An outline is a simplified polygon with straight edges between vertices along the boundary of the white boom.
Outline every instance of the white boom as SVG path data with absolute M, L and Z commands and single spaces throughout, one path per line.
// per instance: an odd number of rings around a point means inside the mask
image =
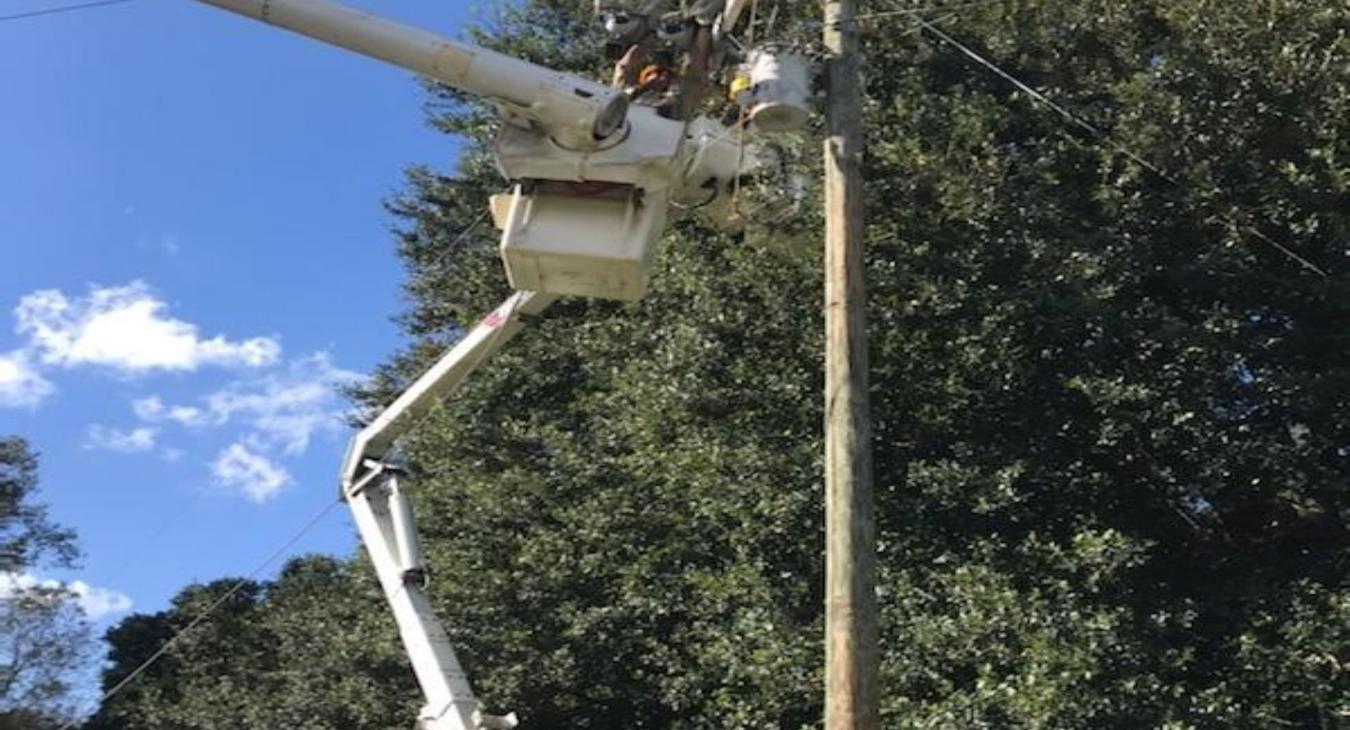
M 671 202 L 700 207 L 729 189 L 736 175 L 759 164 L 755 155 L 742 149 L 743 136 L 707 119 L 694 120 L 698 130 L 714 125 L 719 133 L 690 135 L 690 124 L 661 117 L 652 107 L 630 106 L 628 97 L 618 89 L 384 19 L 325 0 L 201 0 L 247 17 L 266 22 L 406 68 L 494 102 L 505 119 L 494 149 L 501 172 L 514 185 L 515 201 L 497 223 L 504 233 L 500 247 L 508 278 L 515 289 L 636 301 L 646 293 L 652 251 L 665 226 Z
M 651 246 L 663 229 L 670 201 L 706 204 L 743 171 L 758 164 L 754 154 L 738 146 L 741 136 L 703 117 L 688 123 L 662 118 L 650 107 L 629 108 L 628 97 L 616 89 L 322 0 L 200 0 L 207 3 L 409 69 L 496 103 L 507 123 L 496 141 L 497 160 L 513 188 L 494 205 L 508 277 L 519 291 L 473 328 L 444 356 L 353 438 L 341 471 L 341 488 L 396 620 L 413 669 L 427 701 L 418 718 L 419 730 L 489 730 L 515 727 L 516 717 L 484 715 L 425 591 L 426 575 L 409 501 L 401 486 L 402 473 L 391 457 L 396 441 L 519 331 L 527 318 L 540 314 L 563 293 L 632 300 L 644 294 Z M 718 31 L 728 31 L 748 0 L 731 0 Z
M 491 99 L 501 107 L 508 120 L 536 122 L 551 136 L 576 149 L 593 148 L 623 128 L 629 99 L 615 89 L 575 75 L 557 71 L 324 0 L 200 0 L 229 11 L 284 28 L 417 72 L 469 93 Z
M 470 330 L 466 335 L 353 438 L 342 471 L 342 480 L 347 493 L 362 482 L 368 471 L 365 461 L 385 458 L 396 440 L 407 432 L 417 421 L 464 381 L 481 364 L 522 329 L 524 321 L 541 314 L 558 296 L 528 292 L 517 292 Z
M 558 297 L 519 291 L 476 325 L 455 346 L 352 439 L 342 471 L 342 490 L 397 622 L 409 659 L 427 701 L 418 720 L 422 730 L 472 730 L 515 727 L 515 717 L 485 716 L 425 591 L 426 568 L 422 563 L 410 502 L 400 488 L 398 467 L 386 461 L 395 442 L 482 363 L 519 332 L 526 318 L 540 314 Z

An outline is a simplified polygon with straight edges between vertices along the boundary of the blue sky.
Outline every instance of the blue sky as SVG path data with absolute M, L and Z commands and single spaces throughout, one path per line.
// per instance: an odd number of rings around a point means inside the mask
M 42 454 L 42 494 L 55 519 L 78 530 L 86 556 L 79 571 L 45 571 L 34 578 L 81 582 L 91 612 L 105 625 L 130 611 L 154 611 L 191 581 L 243 574 L 336 496 L 336 476 L 347 433 L 336 421 L 345 405 L 331 386 L 367 371 L 401 344 L 391 317 L 400 311 L 400 272 L 383 200 L 401 188 L 403 167 L 414 162 L 450 169 L 457 146 L 424 124 L 421 92 L 412 74 L 187 0 L 135 0 L 121 5 L 0 23 L 0 76 L 6 80 L 0 132 L 0 431 L 26 436 Z M 477 12 L 464 3 L 388 0 L 363 7 L 441 32 L 456 35 Z M 296 548 L 350 554 L 355 532 L 340 510 Z M 62 5 L 64 0 L 4 0 L 4 15 Z

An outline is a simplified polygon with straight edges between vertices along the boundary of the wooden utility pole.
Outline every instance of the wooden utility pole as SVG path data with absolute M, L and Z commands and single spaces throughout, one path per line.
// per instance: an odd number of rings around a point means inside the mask
M 826 488 L 826 730 L 875 730 L 879 729 L 878 651 L 871 415 L 869 410 L 867 337 L 865 325 L 863 183 L 861 172 L 862 140 L 858 37 L 855 0 L 824 1 L 824 42 L 827 52 L 828 136 L 824 144 L 826 225 L 825 260 L 826 375 L 825 394 Z

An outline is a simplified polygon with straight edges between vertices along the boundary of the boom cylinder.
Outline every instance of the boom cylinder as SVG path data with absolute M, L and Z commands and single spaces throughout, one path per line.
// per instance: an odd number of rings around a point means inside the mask
M 424 584 L 427 577 L 423 556 L 417 534 L 411 501 L 403 491 L 397 477 L 392 476 L 387 480 L 388 498 L 388 507 L 396 554 L 403 581 L 407 583 Z
M 581 77 L 548 68 L 324 0 L 200 0 L 206 3 L 417 72 L 469 93 L 495 100 L 509 116 L 537 123 L 545 133 L 567 147 L 589 149 L 622 130 L 627 115 L 628 98 L 615 89 Z

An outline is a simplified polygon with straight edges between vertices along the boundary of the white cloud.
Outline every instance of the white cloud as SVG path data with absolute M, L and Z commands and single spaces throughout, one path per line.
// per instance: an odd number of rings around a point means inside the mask
M 85 448 L 92 450 L 105 450 L 123 453 L 137 453 L 149 451 L 156 447 L 158 429 L 150 427 L 141 427 L 123 430 L 95 424 L 89 426 Z
M 234 443 L 220 452 L 212 466 L 212 470 L 217 482 L 223 486 L 239 489 L 250 499 L 256 502 L 263 502 L 273 497 L 292 480 L 286 470 L 242 443 Z
M 166 408 L 161 400 L 157 395 L 133 401 L 132 407 L 135 415 L 143 420 L 158 420 L 164 415 Z
M 118 591 L 89 585 L 83 581 L 75 580 L 65 586 L 75 595 L 77 601 L 87 616 L 92 620 L 98 620 L 106 616 L 122 614 L 129 612 L 133 605 L 131 598 L 125 594 Z
M 177 254 L 182 249 L 177 235 L 172 233 L 163 233 L 157 236 L 141 235 L 135 239 L 134 244 L 137 248 L 146 250 L 155 249 L 172 256 Z M 128 208 L 128 215 L 134 214 L 134 209 Z
M 54 386 L 40 375 L 31 365 L 26 354 L 20 350 L 0 355 L 0 407 L 35 407 L 50 394 L 54 392 Z
M 10 571 L 2 571 L 0 575 L 0 598 L 9 598 L 22 591 L 34 588 L 59 589 L 62 585 L 57 581 L 40 579 L 30 573 L 21 573 Z
M 52 590 L 65 590 L 88 618 L 95 621 L 114 615 L 125 614 L 132 609 L 133 603 L 130 597 L 120 591 L 94 586 L 80 580 L 76 580 L 64 584 L 55 580 L 41 578 L 30 573 L 0 572 L 0 598 L 10 598 L 22 592 L 36 588 Z
M 187 406 L 166 407 L 157 395 L 133 401 L 133 412 L 142 420 L 154 422 L 171 421 L 187 426 L 197 426 L 209 424 L 213 420 L 199 408 Z
M 217 484 L 235 489 L 255 502 L 265 502 L 292 481 L 281 460 L 303 454 L 317 436 L 344 433 L 346 405 L 339 387 L 359 381 L 362 375 L 335 366 L 327 352 L 318 352 L 255 377 L 239 380 L 201 398 L 196 405 L 167 404 L 160 396 L 153 395 L 132 401 L 132 411 L 148 428 L 159 429 L 169 424 L 198 429 L 234 429 L 230 445 L 221 450 L 209 464 Z M 176 449 L 163 449 L 160 455 L 166 460 L 176 460 L 184 454 Z
M 154 423 L 170 421 L 189 426 L 222 425 L 241 421 L 248 426 L 247 441 L 257 448 L 267 450 L 278 449 L 287 455 L 302 454 L 317 433 L 340 433 L 344 428 L 343 417 L 345 405 L 337 387 L 360 380 L 361 375 L 334 366 L 329 355 L 321 352 L 291 363 L 287 370 L 235 383 L 205 397 L 202 406 L 167 406 L 156 395 L 133 402 L 133 411 L 144 421 Z
M 86 298 L 72 300 L 58 290 L 41 290 L 23 297 L 15 311 L 18 332 L 28 336 L 31 348 L 40 354 L 42 362 L 69 367 L 86 364 L 110 367 L 128 373 L 139 373 L 157 369 L 186 371 L 209 365 L 260 367 L 274 363 L 280 355 L 280 344 L 273 338 L 260 337 L 233 342 L 220 335 L 203 340 L 196 325 L 166 316 L 167 304 L 156 298 L 144 282 L 134 281 L 123 287 L 94 288 Z

